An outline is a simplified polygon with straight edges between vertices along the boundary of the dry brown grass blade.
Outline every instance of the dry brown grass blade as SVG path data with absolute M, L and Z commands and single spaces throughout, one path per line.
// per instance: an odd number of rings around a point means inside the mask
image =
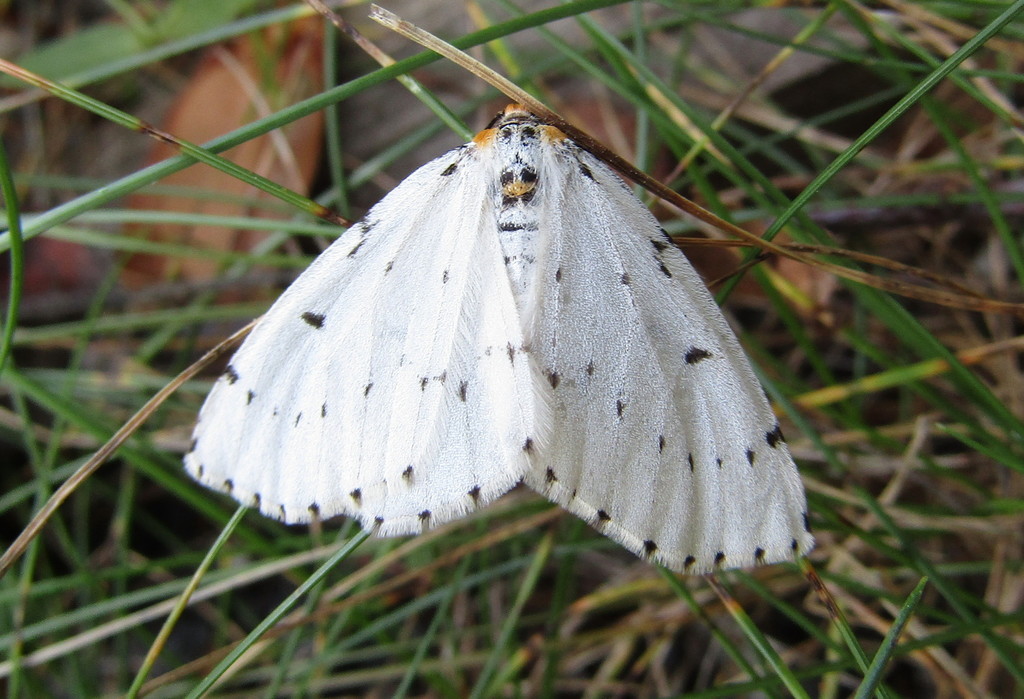
M 773 57 L 722 110 L 710 125 L 711 129 L 718 131 L 732 117 L 757 89 L 789 59 L 796 54 L 798 47 L 814 36 L 819 27 L 835 12 L 835 7 L 829 5 L 817 20 L 809 24 Z M 710 135 L 702 134 L 666 179 L 671 181 L 681 174 L 710 143 Z
M 779 246 L 795 253 L 828 255 L 878 267 L 897 273 L 919 278 L 945 288 L 941 292 L 956 298 L 956 308 L 981 312 L 992 312 L 1020 315 L 1024 310 L 1024 305 L 990 298 L 945 275 L 938 274 L 925 269 L 879 256 L 848 249 L 798 243 L 778 243 Z M 875 276 L 877 284 L 872 285 L 909 298 L 916 298 L 926 301 L 931 299 L 917 295 L 918 289 L 929 288 Z M 752 247 L 746 241 L 672 237 L 673 241 L 685 247 Z M 729 274 L 708 283 L 711 289 L 733 275 L 769 259 L 769 254 L 763 252 Z
M 350 23 L 332 10 L 320 0 L 305 0 L 306 3 L 341 31 L 350 37 L 359 47 L 383 66 L 388 66 L 394 64 L 395 60 L 366 38 Z
M 45 504 L 0 558 L 0 579 L 4 576 L 67 498 L 130 438 L 165 400 L 185 382 L 225 355 L 248 334 L 258 321 L 258 319 L 251 322 L 215 347 L 169 382 L 148 401 L 84 464 L 53 493 Z
M 962 295 L 926 287 L 887 280 L 868 273 L 831 263 L 791 249 L 781 244 L 765 240 L 717 216 L 684 197 L 640 170 L 616 154 L 585 132 L 572 125 L 512 82 L 448 43 L 377 5 L 372 5 L 370 17 L 381 24 L 441 55 L 482 79 L 541 118 L 558 128 L 579 145 L 652 193 L 699 220 L 773 254 L 792 259 L 848 280 L 895 294 L 953 308 L 994 311 L 1024 317 L 1024 305 L 990 300 L 980 306 L 975 299 L 965 299 Z
M 468 543 L 433 557 L 431 561 L 396 574 L 382 575 L 387 571 L 398 570 L 398 563 L 417 550 L 428 547 L 448 537 L 454 529 L 466 526 L 471 519 L 456 521 L 424 533 L 404 542 L 388 553 L 368 561 L 321 595 L 322 603 L 312 610 L 297 610 L 286 617 L 265 635 L 258 645 L 244 658 L 255 658 L 261 647 L 314 620 L 337 618 L 339 614 L 392 594 L 418 580 L 429 580 L 436 572 L 453 566 L 465 557 L 492 549 L 500 542 L 541 527 L 564 515 L 559 508 L 550 508 L 535 515 L 514 521 L 472 539 Z M 144 687 L 144 692 L 149 692 L 200 672 L 206 672 L 231 651 L 235 644 L 220 648 L 151 680 Z M 232 670 L 237 673 L 243 665 L 239 664 Z M 358 587 L 374 583 L 356 592 Z

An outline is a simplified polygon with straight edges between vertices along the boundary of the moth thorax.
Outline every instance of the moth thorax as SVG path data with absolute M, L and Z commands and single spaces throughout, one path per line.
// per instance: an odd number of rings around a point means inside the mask
M 544 183 L 540 181 L 536 156 L 540 145 L 532 126 L 518 124 L 499 131 L 498 147 L 500 168 L 494 194 L 494 208 L 497 228 L 505 265 L 515 296 L 519 299 L 532 287 L 538 253 L 540 198 L 543 194 Z

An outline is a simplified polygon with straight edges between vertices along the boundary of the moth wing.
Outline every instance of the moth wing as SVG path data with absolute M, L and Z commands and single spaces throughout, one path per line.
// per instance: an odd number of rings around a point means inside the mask
M 341 514 L 354 516 L 383 536 L 413 533 L 453 518 L 502 494 L 522 478 L 529 464 L 523 445 L 534 429 L 534 403 L 529 364 L 512 351 L 523 346 L 522 331 L 493 226 L 493 215 L 472 149 L 464 146 L 432 161 L 413 173 L 315 260 L 269 310 L 217 380 L 200 413 L 186 467 L 199 480 L 290 524 Z
M 528 344 L 549 389 L 554 428 L 548 443 L 525 481 L 637 554 L 690 574 L 790 559 L 814 545 L 806 526 L 806 504 L 802 484 L 767 400 L 737 340 L 702 281 L 683 255 L 672 245 L 652 215 L 612 171 L 588 154 L 572 146 L 553 151 L 540 183 L 548 182 L 541 219 L 549 229 L 546 259 L 539 261 L 542 289 L 528 315 Z

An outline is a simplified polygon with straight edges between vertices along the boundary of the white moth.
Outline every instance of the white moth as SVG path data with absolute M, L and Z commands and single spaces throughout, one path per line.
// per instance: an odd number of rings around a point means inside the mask
M 271 307 L 214 386 L 200 413 L 186 467 L 196 479 L 289 524 L 347 514 L 382 536 L 412 534 L 462 516 L 524 482 L 640 556 L 681 572 L 700 573 L 791 559 L 811 549 L 803 487 L 774 416 L 737 340 L 699 277 L 641 202 L 607 166 L 523 108 L 512 104 L 472 140 L 416 170 L 328 248 Z

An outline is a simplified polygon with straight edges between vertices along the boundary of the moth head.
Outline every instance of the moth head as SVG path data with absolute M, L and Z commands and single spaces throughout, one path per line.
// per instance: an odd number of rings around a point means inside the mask
M 509 104 L 488 123 L 486 129 L 493 129 L 505 125 L 515 123 L 538 123 L 539 119 L 522 105 L 518 104 Z
M 474 136 L 473 142 L 482 147 L 490 146 L 498 135 L 504 131 L 509 136 L 513 135 L 508 132 L 518 130 L 530 137 L 539 136 L 545 141 L 550 143 L 557 142 L 565 138 L 565 134 L 560 129 L 547 123 L 520 104 L 510 104 L 493 118 L 486 128 Z

